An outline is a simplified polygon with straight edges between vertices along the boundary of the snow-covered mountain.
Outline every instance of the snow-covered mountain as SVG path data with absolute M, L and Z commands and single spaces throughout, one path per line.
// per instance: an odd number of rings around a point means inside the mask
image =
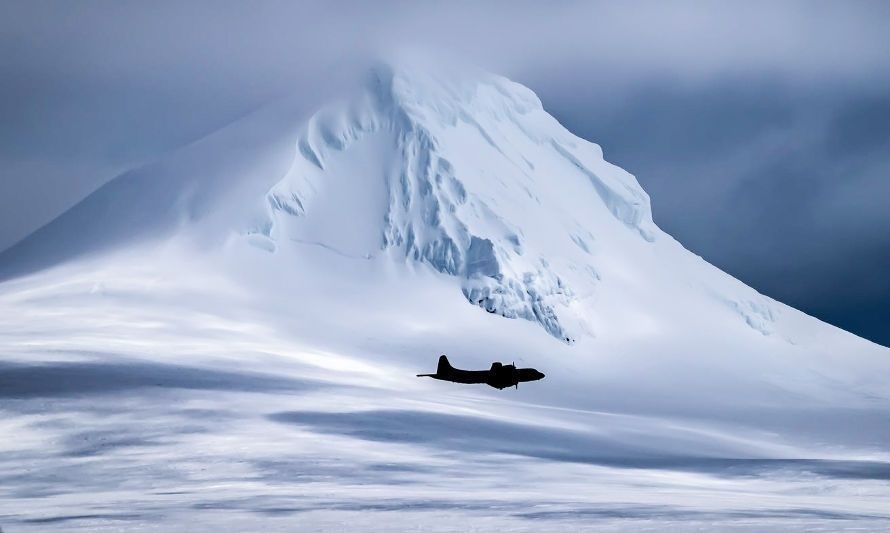
M 498 76 L 448 64 L 426 69 L 401 63 L 378 65 L 351 94 L 308 117 L 298 112 L 297 97 L 270 106 L 157 162 L 120 176 L 0 256 L 0 338 L 15 365 L 83 364 L 114 361 L 201 366 L 212 377 L 171 388 L 239 390 L 258 411 L 276 404 L 250 396 L 262 387 L 217 374 L 220 370 L 273 372 L 293 381 L 273 383 L 291 392 L 316 381 L 348 392 L 293 394 L 288 405 L 303 414 L 271 413 L 262 432 L 294 421 L 309 432 L 375 442 L 379 457 L 405 457 L 403 446 L 476 453 L 483 462 L 498 454 L 577 464 L 705 471 L 719 461 L 852 460 L 857 475 L 886 459 L 887 432 L 872 425 L 890 410 L 888 350 L 821 322 L 756 292 L 688 251 L 653 223 L 649 198 L 632 175 L 605 161 L 599 147 L 570 133 L 551 117 L 531 90 Z M 487 390 L 446 388 L 413 379 L 444 351 L 460 366 L 486 366 L 494 360 L 525 362 L 546 372 L 548 379 L 522 390 L 523 404 L 509 402 Z M 443 424 L 461 436 L 464 425 L 493 427 L 496 434 L 481 441 L 438 433 Z M 246 449 L 280 452 L 245 429 Z M 364 407 L 355 420 L 335 417 L 356 404 Z M 66 442 L 41 424 L 34 437 Z M 361 430 L 365 415 L 383 428 Z M 540 489 L 560 492 L 564 477 Z
M 584 330 L 569 325 L 584 321 L 571 307 L 598 282 L 595 255 L 610 252 L 597 243 L 597 234 L 618 233 L 621 240 L 654 240 L 658 232 L 652 221 L 648 197 L 631 175 L 604 161 L 600 148 L 571 134 L 546 113 L 532 91 L 502 78 L 481 73 L 398 70 L 383 64 L 372 71 L 364 88 L 349 101 L 318 112 L 302 126 L 294 120 L 290 137 L 293 160 L 286 172 L 257 165 L 255 160 L 235 165 L 227 158 L 224 167 L 208 159 L 246 148 L 227 132 L 205 142 L 217 150 L 188 149 L 177 157 L 118 178 L 64 216 L 5 255 L 4 265 L 17 267 L 19 261 L 57 259 L 59 243 L 70 253 L 116 244 L 153 231 L 194 231 L 193 225 L 217 239 L 237 232 L 271 253 L 293 241 L 317 243 L 349 257 L 383 254 L 418 262 L 459 279 L 467 300 L 499 315 L 536 321 L 554 336 L 569 343 Z M 288 110 L 273 109 L 279 118 Z
M 139 239 L 191 234 L 204 244 L 242 238 L 274 255 L 282 245 L 314 244 L 346 257 L 388 256 L 389 260 L 416 262 L 458 279 L 465 298 L 493 314 L 533 321 L 566 344 L 596 333 L 590 314 L 608 306 L 592 304 L 603 285 L 618 285 L 629 279 L 634 287 L 657 280 L 648 290 L 655 297 L 677 283 L 696 285 L 722 305 L 731 307 L 752 327 L 768 335 L 780 312 L 779 306 L 693 259 L 653 224 L 649 198 L 632 175 L 605 161 L 600 147 L 571 134 L 544 111 L 538 98 L 527 88 L 495 75 L 451 68 L 433 71 L 381 65 L 371 71 L 365 86 L 345 102 L 332 105 L 304 121 L 291 115 L 287 103 L 269 108 L 161 162 L 121 176 L 46 227 L 2 255 L 0 264 L 7 275 L 28 271 L 89 252 L 131 244 Z M 634 295 L 636 306 L 645 311 L 647 302 Z M 671 272 L 671 281 L 663 280 L 663 271 Z M 627 300 L 633 295 L 633 287 L 626 287 Z

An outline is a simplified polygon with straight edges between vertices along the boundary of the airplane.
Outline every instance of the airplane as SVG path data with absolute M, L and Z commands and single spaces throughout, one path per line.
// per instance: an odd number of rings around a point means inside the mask
M 453 368 L 445 355 L 441 355 L 438 362 L 436 374 L 418 374 L 417 377 L 431 377 L 435 379 L 466 384 L 486 384 L 500 390 L 512 386 L 518 387 L 519 382 L 535 381 L 544 378 L 544 374 L 532 368 L 516 368 L 515 364 L 505 365 L 499 362 L 494 362 L 489 370 L 472 371 Z

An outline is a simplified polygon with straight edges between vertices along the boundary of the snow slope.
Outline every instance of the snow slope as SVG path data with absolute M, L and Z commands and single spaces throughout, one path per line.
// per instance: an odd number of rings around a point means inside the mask
M 504 78 L 448 64 L 431 69 L 399 63 L 378 65 L 351 95 L 306 118 L 288 101 L 268 107 L 154 164 L 126 173 L 0 256 L 0 324 L 0 400 L 7 430 L 22 437 L 5 443 L 0 469 L 0 524 L 42 531 L 50 524 L 93 530 L 122 519 L 148 530 L 186 530 L 195 519 L 223 530 L 290 529 L 296 514 L 320 528 L 335 528 L 340 519 L 386 530 L 395 510 L 401 527 L 559 529 L 582 526 L 626 528 L 625 519 L 705 528 L 711 519 L 746 527 L 809 527 L 833 520 L 857 521 L 872 528 L 887 524 L 881 501 L 887 497 L 890 352 L 764 296 L 701 260 L 653 224 L 648 197 L 632 175 L 604 161 L 600 147 L 572 135 L 547 114 L 533 92 Z M 448 353 L 455 365 L 483 368 L 496 359 L 536 367 L 548 374 L 544 381 L 502 392 L 415 379 L 413 374 L 433 368 L 438 353 Z

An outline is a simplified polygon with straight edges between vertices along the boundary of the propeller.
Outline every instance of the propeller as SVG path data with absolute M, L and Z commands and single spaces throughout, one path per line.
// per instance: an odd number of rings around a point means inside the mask
M 512 363 L 513 369 L 513 375 L 515 383 L 515 389 L 518 390 L 518 383 L 519 381 L 517 368 L 516 370 L 515 359 Z

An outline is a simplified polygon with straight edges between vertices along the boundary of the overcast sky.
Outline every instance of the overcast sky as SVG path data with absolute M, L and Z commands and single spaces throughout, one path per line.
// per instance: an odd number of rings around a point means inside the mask
M 303 95 L 307 112 L 359 74 L 370 61 L 404 47 L 429 47 L 457 55 L 528 85 L 540 95 L 545 107 L 572 131 L 603 146 L 606 158 L 634 173 L 651 196 L 656 222 L 695 252 L 764 293 L 886 345 L 890 345 L 890 103 L 890 2 L 493 2 L 489 3 L 351 2 L 88 2 L 0 1 L 0 249 L 6 248 L 112 177 L 211 132 L 272 99 L 294 92 Z

